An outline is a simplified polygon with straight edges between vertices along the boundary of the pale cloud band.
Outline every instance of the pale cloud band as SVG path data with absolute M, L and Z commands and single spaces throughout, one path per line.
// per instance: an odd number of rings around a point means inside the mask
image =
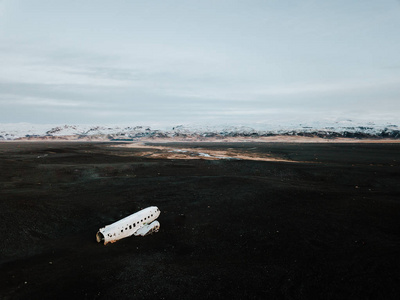
M 162 121 L 166 123 L 194 122 L 199 123 L 240 122 L 258 122 L 266 119 L 336 117 L 359 115 L 366 119 L 395 117 L 400 111 L 400 59 L 398 55 L 400 48 L 400 6 L 392 1 L 337 1 L 333 3 L 317 3 L 311 0 L 299 2 L 252 1 L 244 2 L 218 1 L 181 1 L 143 2 L 109 1 L 87 2 L 82 4 L 42 1 L 1 1 L 0 8 L 0 57 L 0 122 L 69 123 L 117 123 Z

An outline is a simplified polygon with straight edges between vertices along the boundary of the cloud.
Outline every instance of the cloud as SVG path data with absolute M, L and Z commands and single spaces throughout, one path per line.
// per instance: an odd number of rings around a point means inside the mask
M 69 101 L 57 99 L 53 99 L 36 97 L 20 97 L 22 96 L 17 97 L 14 95 L 10 95 L 4 94 L 0 96 L 0 103 L 5 106 L 19 106 L 25 109 L 27 106 L 42 107 L 57 107 L 61 108 L 65 107 L 76 108 L 84 108 L 94 107 L 94 105 L 83 101 L 75 102 L 77 101 Z
M 2 1 L 0 11 L 9 10 L 5 19 L 0 20 L 0 117 L 22 121 L 32 120 L 39 122 L 48 117 L 98 122 L 123 119 L 148 120 L 229 119 L 234 121 L 258 119 L 273 115 L 349 113 L 358 112 L 372 115 L 373 111 L 390 113 L 399 108 L 400 87 L 400 75 L 397 67 L 383 68 L 379 66 L 399 66 L 397 50 L 400 43 L 397 29 L 399 22 L 398 13 L 386 2 L 349 2 L 321 3 L 313 1 L 286 3 L 266 1 L 235 2 L 223 1 L 217 3 L 204 1 L 195 4 L 183 1 L 174 6 L 169 1 L 158 3 L 136 1 L 113 4 L 103 0 L 100 5 L 76 3 L 41 2 L 41 5 L 27 1 Z M 34 112 L 51 112 L 47 115 L 34 118 Z M 90 9 L 91 14 L 83 13 Z
M 255 94 L 260 95 L 294 95 L 305 94 L 310 95 L 315 94 L 338 93 L 353 91 L 368 91 L 376 89 L 380 89 L 400 86 L 400 77 L 398 78 L 393 78 L 387 79 L 377 78 L 373 80 L 370 79 L 365 81 L 357 80 L 340 81 L 328 83 L 310 83 L 294 84 L 286 86 L 276 86 L 260 90 L 254 91 Z

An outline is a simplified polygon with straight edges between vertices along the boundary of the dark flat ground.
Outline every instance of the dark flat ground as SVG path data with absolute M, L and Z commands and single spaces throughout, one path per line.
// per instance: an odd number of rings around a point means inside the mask
M 0 143 L 0 299 L 201 299 L 216 298 L 249 299 L 398 299 L 400 292 L 400 144 L 303 144 L 219 143 L 172 145 L 178 147 L 207 147 L 215 149 L 233 148 L 252 153 L 270 153 L 287 159 L 308 162 L 303 163 L 249 161 L 168 160 L 134 157 L 139 149 L 109 148 L 103 143 Z M 144 237 L 131 237 L 106 246 L 96 243 L 95 236 L 98 229 L 138 210 L 156 204 L 162 212 L 160 217 L 161 229 L 159 233 Z

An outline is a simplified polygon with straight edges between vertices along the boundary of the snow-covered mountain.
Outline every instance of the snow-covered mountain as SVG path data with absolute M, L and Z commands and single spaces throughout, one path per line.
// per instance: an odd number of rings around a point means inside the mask
M 215 125 L 209 126 L 189 124 L 165 127 L 155 126 L 103 126 L 81 125 L 40 125 L 24 123 L 10 124 L 0 124 L 0 140 L 102 140 L 106 141 L 125 140 L 139 140 L 145 138 L 198 138 L 202 139 L 213 138 L 240 137 L 261 137 L 282 135 L 285 136 L 301 136 L 327 138 L 345 137 L 346 138 L 383 138 L 400 139 L 400 128 L 399 124 L 387 123 L 362 122 L 350 120 L 343 120 L 339 121 L 325 121 L 311 122 L 298 124 L 294 123 L 280 124 L 281 125 L 264 123 L 237 125 Z

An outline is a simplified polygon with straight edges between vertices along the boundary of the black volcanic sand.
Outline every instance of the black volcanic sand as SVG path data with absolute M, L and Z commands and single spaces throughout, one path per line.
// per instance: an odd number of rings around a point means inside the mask
M 167 144 L 172 147 L 200 147 L 221 150 L 232 148 L 254 153 L 269 153 L 286 159 L 308 163 L 218 160 L 171 160 L 134 157 L 141 149 L 111 148 L 105 143 L 14 142 L 0 144 L 0 299 L 201 299 L 218 298 L 253 299 L 398 299 L 400 290 L 400 144 L 293 144 L 233 143 Z M 131 237 L 105 246 L 96 242 L 95 235 L 98 229 L 152 204 L 160 208 L 161 232 L 145 237 Z

